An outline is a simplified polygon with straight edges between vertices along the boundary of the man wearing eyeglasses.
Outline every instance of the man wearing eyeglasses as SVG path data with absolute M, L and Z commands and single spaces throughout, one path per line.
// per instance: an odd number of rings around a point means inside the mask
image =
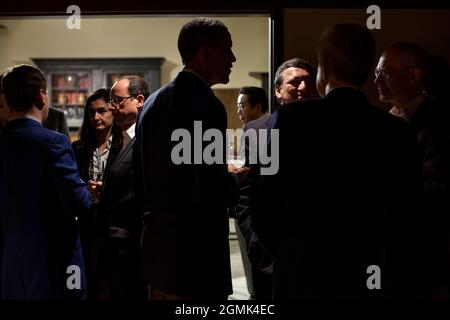
M 428 55 L 424 49 L 412 43 L 396 43 L 383 53 L 379 60 L 375 73 L 375 78 L 374 82 L 378 91 L 380 101 L 388 103 L 392 106 L 390 113 L 401 117 L 406 120 L 411 119 L 413 115 L 417 110 L 419 106 L 426 98 L 425 86 L 426 75 L 428 71 Z
M 250 143 L 248 139 L 243 139 L 240 153 L 245 153 L 246 164 L 250 169 L 247 179 L 241 184 L 238 201 L 234 213 L 236 229 L 246 278 L 248 291 L 252 300 L 270 300 L 272 297 L 272 262 L 269 256 L 260 243 L 258 237 L 251 227 L 251 214 L 257 193 L 259 177 L 259 164 L 252 164 L 248 162 L 250 152 L 258 152 L 259 148 L 259 136 L 256 141 L 257 147 Z M 237 112 L 243 124 L 243 131 L 254 130 L 258 133 L 260 129 L 268 130 L 270 126 L 270 117 L 268 113 L 268 99 L 265 90 L 258 87 L 246 86 L 240 88 L 237 100 Z M 256 148 L 253 151 L 249 148 Z
M 390 46 L 381 56 L 376 69 L 374 82 L 377 88 L 380 101 L 388 103 L 391 107 L 390 113 L 402 118 L 410 123 L 416 132 L 420 148 L 423 167 L 424 189 L 423 217 L 425 230 L 430 243 L 427 243 L 429 268 L 429 285 L 435 298 L 449 298 L 448 290 L 449 282 L 449 263 L 448 258 L 449 236 L 450 194 L 450 112 L 448 102 L 429 96 L 425 89 L 429 68 L 429 57 L 425 49 L 414 43 L 399 42 Z
M 101 193 L 99 205 L 99 223 L 102 227 L 103 237 L 99 253 L 102 264 L 100 268 L 104 276 L 102 291 L 102 298 L 114 300 L 142 300 L 147 298 L 147 287 L 141 279 L 140 265 L 140 236 L 141 224 L 140 213 L 133 193 L 131 179 L 133 150 L 135 143 L 135 128 L 136 120 L 145 100 L 149 95 L 149 88 L 144 79 L 138 76 L 129 75 L 121 78 L 112 86 L 110 103 L 114 113 L 114 123 L 122 129 L 123 147 L 106 169 L 103 189 Z

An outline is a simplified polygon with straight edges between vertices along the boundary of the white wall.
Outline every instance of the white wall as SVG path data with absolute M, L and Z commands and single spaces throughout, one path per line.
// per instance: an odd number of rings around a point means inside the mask
M 0 19 L 0 23 L 8 28 L 0 31 L 0 70 L 19 63 L 32 63 L 30 58 L 65 58 L 164 57 L 166 60 L 161 69 L 161 85 L 167 82 L 175 76 L 181 67 L 181 63 L 176 44 L 179 31 L 182 25 L 192 19 L 187 17 L 82 17 L 81 24 L 81 30 L 69 30 L 66 26 L 66 18 L 46 18 Z M 261 81 L 248 75 L 250 71 L 267 72 L 269 68 L 268 50 L 269 46 L 268 17 L 219 17 L 227 26 L 232 34 L 233 42 L 233 50 L 237 59 L 232 71 L 229 84 L 215 86 L 219 88 L 235 88 L 247 85 L 261 86 Z

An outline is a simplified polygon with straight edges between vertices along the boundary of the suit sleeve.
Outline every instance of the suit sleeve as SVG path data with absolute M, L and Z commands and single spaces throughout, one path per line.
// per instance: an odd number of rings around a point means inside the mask
M 132 192 L 134 197 L 136 201 L 137 209 L 139 212 L 141 218 L 144 222 L 150 211 L 145 199 L 144 183 L 143 176 L 143 171 L 142 164 L 140 160 L 141 159 L 140 146 L 137 139 L 133 149 L 132 163 L 131 170 L 131 176 Z
M 58 122 L 58 127 L 59 125 L 58 132 L 59 132 L 65 135 L 69 138 L 70 138 L 70 132 L 69 134 L 68 124 L 65 116 L 63 112 L 61 112 L 59 118 L 60 118 Z
M 68 139 L 64 136 L 58 134 L 52 144 L 51 153 L 53 158 L 51 172 L 55 187 L 56 185 L 57 198 L 60 202 L 61 206 L 66 214 L 76 217 L 86 214 L 91 204 L 90 196 L 85 184 L 80 177 L 74 155 Z
M 407 127 L 405 122 L 405 127 L 401 127 L 395 134 L 396 139 L 391 144 L 391 149 L 387 177 L 391 183 L 386 186 L 389 191 L 387 195 L 389 204 L 386 218 L 388 227 L 387 240 L 388 249 L 386 258 L 391 266 L 385 275 L 391 277 L 390 284 L 394 290 L 394 294 L 398 297 L 419 298 L 424 295 L 425 275 L 425 257 L 424 252 L 427 250 L 423 232 L 426 218 L 423 214 L 420 200 L 423 193 L 422 188 L 422 167 L 420 159 L 420 154 L 415 134 L 411 128 Z
M 259 175 L 259 182 L 255 180 L 255 204 L 252 209 L 252 226 L 260 240 L 264 248 L 268 251 L 271 256 L 275 255 L 276 246 L 281 234 L 284 210 L 286 203 L 285 191 L 286 183 L 284 183 L 284 175 L 288 169 L 286 160 L 290 157 L 283 157 L 283 152 L 287 149 L 282 145 L 287 143 L 286 140 L 288 136 L 285 131 L 279 134 L 279 155 L 271 154 L 272 158 L 279 156 L 279 170 L 273 175 Z M 270 130 L 283 130 L 283 116 L 277 112 L 273 114 Z M 268 150 L 273 150 L 273 145 L 274 141 L 271 141 L 269 133 L 267 146 Z
M 430 124 L 427 141 L 425 147 L 423 166 L 424 184 L 424 211 L 427 215 L 428 225 L 429 252 L 430 252 L 429 260 L 431 264 L 433 286 L 437 287 L 445 285 L 448 286 L 450 280 L 449 271 L 448 249 L 449 243 L 449 232 L 450 190 L 449 186 L 450 174 L 450 129 L 448 125 L 450 121 L 448 112 L 439 114 Z
M 450 123 L 450 117 L 447 115 L 441 115 L 440 119 L 435 119 L 431 124 L 429 130 L 429 136 L 426 143 L 423 167 L 424 177 L 424 189 L 427 197 L 430 198 L 430 202 L 440 202 L 448 208 L 450 172 L 450 129 L 447 124 Z

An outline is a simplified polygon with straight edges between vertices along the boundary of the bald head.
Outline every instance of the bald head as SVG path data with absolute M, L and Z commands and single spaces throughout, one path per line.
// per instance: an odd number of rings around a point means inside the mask
M 148 85 L 142 77 L 130 75 L 121 78 L 111 87 L 111 103 L 114 108 L 114 120 L 116 124 L 124 130 L 128 129 L 132 125 L 136 122 L 139 113 L 144 104 L 145 101 L 149 95 Z
M 398 58 L 402 59 L 405 66 L 416 66 L 422 69 L 425 73 L 428 72 L 429 66 L 429 56 L 426 50 L 422 47 L 417 44 L 408 42 L 397 42 L 390 46 L 384 53 L 396 54 Z
M 389 103 L 399 106 L 404 105 L 419 95 L 424 91 L 425 82 L 429 71 L 429 58 L 426 50 L 414 43 L 399 42 L 392 45 L 383 53 L 378 62 L 375 72 L 375 80 L 374 82 L 377 87 L 380 101 Z

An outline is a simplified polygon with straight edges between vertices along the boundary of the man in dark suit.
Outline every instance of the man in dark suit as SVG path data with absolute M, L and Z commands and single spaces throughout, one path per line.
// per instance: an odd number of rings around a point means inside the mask
M 184 159 L 190 158 L 185 162 L 180 163 L 173 158 L 173 148 L 178 145 L 172 135 L 178 128 L 195 140 L 199 123 L 204 130 L 212 129 L 221 136 L 224 143 L 227 118 L 223 104 L 216 98 L 210 87 L 218 83 L 227 83 L 235 57 L 231 49 L 232 41 L 226 26 L 220 21 L 203 18 L 198 18 L 184 25 L 178 39 L 178 47 L 185 67 L 175 79 L 150 96 L 146 102 L 137 122 L 136 143 L 141 174 L 136 175 L 143 178 L 144 198 L 149 210 L 147 217 L 142 246 L 144 280 L 150 287 L 150 299 L 225 299 L 232 291 L 228 235 L 229 231 L 227 207 L 237 192 L 237 175 L 228 173 L 225 161 L 225 142 L 218 151 L 219 161 L 208 165 L 203 159 L 203 150 L 207 143 L 203 141 L 191 143 L 187 141 L 188 147 L 182 152 Z M 235 169 L 240 176 L 245 173 L 246 169 Z
M 133 147 L 135 143 L 135 123 L 144 102 L 149 95 L 148 84 L 139 76 L 124 76 L 115 83 L 111 90 L 111 104 L 114 108 L 114 122 L 122 129 L 123 147 L 106 169 L 106 175 L 99 205 L 100 224 L 104 233 L 103 242 L 100 249 L 101 269 L 106 276 L 106 290 L 110 299 L 117 300 L 138 300 L 147 298 L 147 288 L 141 277 L 140 243 L 141 221 L 140 212 L 133 193 L 131 180 Z
M 69 138 L 70 138 L 70 136 L 67 121 L 65 115 L 63 111 L 51 106 L 49 106 L 49 111 L 47 119 L 45 120 L 43 124 L 45 128 L 61 133 L 65 135 Z
M 48 98 L 45 78 L 41 71 L 32 66 L 20 65 L 6 71 L 2 80 L 2 86 L 7 103 L 11 110 L 11 117 L 7 123 L 0 144 L 0 220 L 4 241 L 1 273 L 2 299 L 67 299 L 79 296 L 83 281 L 83 263 L 75 217 L 86 213 L 90 205 L 90 198 L 85 184 L 80 178 L 69 140 L 63 135 L 46 129 L 41 125 L 48 113 Z
M 420 153 L 423 166 L 424 188 L 423 220 L 428 240 L 427 245 L 429 282 L 428 286 L 434 298 L 438 299 L 442 298 L 449 299 L 450 266 L 449 261 L 450 170 L 450 107 L 448 99 L 431 97 L 425 89 L 429 70 L 429 57 L 425 49 L 414 43 L 399 42 L 390 46 L 381 56 L 375 73 L 376 77 L 374 82 L 378 89 L 380 101 L 389 103 L 391 107 L 391 113 L 409 122 L 415 130 L 420 148 Z
M 270 117 L 268 113 L 268 99 L 264 89 L 256 87 L 247 86 L 240 88 L 237 100 L 237 110 L 239 117 L 243 124 L 243 130 L 245 134 L 250 130 L 256 132 L 256 140 L 251 133 L 248 139 L 244 136 L 240 150 L 240 153 L 245 153 L 246 166 L 250 168 L 247 178 L 241 185 L 239 196 L 235 210 L 236 226 L 236 231 L 239 241 L 248 290 L 252 299 L 259 300 L 270 300 L 272 296 L 272 283 L 271 279 L 272 267 L 271 260 L 264 248 L 260 245 L 258 237 L 251 227 L 251 211 L 250 207 L 254 205 L 255 195 L 254 193 L 259 180 L 259 163 L 250 163 L 249 158 L 250 151 L 257 154 L 259 149 L 259 136 L 260 130 L 268 130 L 270 127 Z
M 418 271 L 420 247 L 416 247 L 418 234 L 415 201 L 420 193 L 420 167 L 416 140 L 413 132 L 406 123 L 372 106 L 360 90 L 371 70 L 375 55 L 375 42 L 370 32 L 362 27 L 350 24 L 338 24 L 329 28 L 319 40 L 318 53 L 319 66 L 317 80 L 318 89 L 323 98 L 292 103 L 281 108 L 273 128 L 279 129 L 279 171 L 274 175 L 262 176 L 260 209 L 253 216 L 254 228 L 273 257 L 274 265 L 274 299 L 365 299 L 391 297 L 399 294 L 413 295 L 420 286 L 421 277 Z

